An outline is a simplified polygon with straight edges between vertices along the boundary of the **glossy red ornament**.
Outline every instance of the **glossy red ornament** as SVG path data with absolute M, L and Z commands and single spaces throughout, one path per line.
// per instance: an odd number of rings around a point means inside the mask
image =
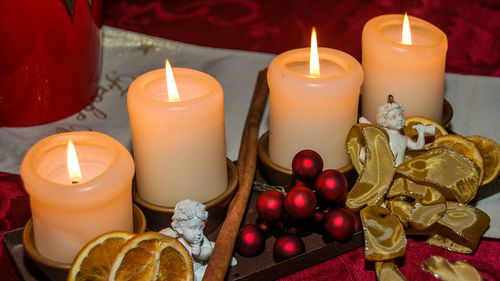
M 324 216 L 324 212 L 320 211 L 315 211 L 311 214 L 311 218 L 315 221 L 319 223 L 322 223 Z
M 318 196 L 328 201 L 335 201 L 343 197 L 347 190 L 347 182 L 346 178 L 343 173 L 333 169 L 329 169 L 320 173 L 316 180 L 315 186 Z
M 288 214 L 294 218 L 298 219 L 302 219 L 307 217 L 314 212 L 317 205 L 317 201 L 316 196 L 309 188 L 305 187 L 294 187 L 286 195 L 284 203 L 285 209 Z
M 271 231 L 271 227 L 266 221 L 262 221 L 257 224 L 257 225 L 260 230 L 261 230 L 264 235 L 270 232 Z
M 285 234 L 277 239 L 273 247 L 273 257 L 276 262 L 279 262 L 290 258 L 305 252 L 305 244 L 299 236 L 292 234 Z
M 351 237 L 354 232 L 355 224 L 354 218 L 351 212 L 343 208 L 334 208 L 325 214 L 323 221 L 323 226 L 327 234 L 332 238 L 339 241 L 346 241 Z
M 360 215 L 352 211 L 348 210 L 349 212 L 352 216 L 354 220 L 354 232 L 359 232 L 357 231 L 361 230 L 361 221 L 359 216 Z
M 284 198 L 283 194 L 275 190 L 268 190 L 261 193 L 258 197 L 256 203 L 256 209 L 259 217 L 266 221 L 274 221 L 278 220 L 282 218 L 285 212 L 284 205 Z
M 292 161 L 292 170 L 294 175 L 301 179 L 314 179 L 322 171 L 323 167 L 323 161 L 320 155 L 316 152 L 312 150 L 302 150 L 295 155 Z
M 235 249 L 240 255 L 250 257 L 256 256 L 262 252 L 265 247 L 265 239 L 264 235 L 257 225 L 247 224 L 242 227 L 239 231 L 236 241 L 235 245 Z
M 298 186 L 304 186 L 308 187 L 308 185 L 310 181 L 303 180 L 298 178 L 294 177 L 293 182 L 294 182 L 293 187 Z
M 70 14 L 64 0 L 56 0 L 38 1 L 34 0 L 24 1 L 2 1 L 0 11 L 0 35 L 1 33 L 0 55 L 2 59 L 0 70 L 0 126 L 12 127 L 37 125 L 54 121 L 71 115 L 83 109 L 93 101 L 97 94 L 100 65 L 101 18 L 102 0 L 85 1 L 72 1 L 74 13 Z

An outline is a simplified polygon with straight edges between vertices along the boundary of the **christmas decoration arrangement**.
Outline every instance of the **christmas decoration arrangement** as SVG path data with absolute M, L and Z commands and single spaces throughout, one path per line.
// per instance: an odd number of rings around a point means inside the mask
M 444 127 L 432 120 L 420 117 L 403 118 L 404 106 L 390 98 L 387 104 L 381 107 L 377 124 L 372 124 L 361 118 L 362 123 L 353 125 L 346 140 L 346 150 L 359 177 L 349 191 L 344 174 L 332 169 L 323 170 L 323 161 L 317 152 L 310 150 L 304 150 L 296 154 L 292 162 L 294 185 L 289 189 L 256 183 L 254 189 L 261 191 L 256 200 L 256 210 L 260 220 L 255 224 L 244 225 L 238 234 L 235 250 L 242 256 L 257 258 L 264 250 L 266 238 L 272 235 L 277 236 L 272 251 L 276 263 L 306 252 L 305 245 L 299 233 L 315 223 L 318 227 L 314 229 L 323 233 L 327 243 L 332 240 L 343 242 L 349 240 L 354 232 L 362 228 L 364 236 L 365 260 L 374 262 L 377 278 L 381 280 L 407 280 L 397 269 L 396 259 L 405 256 L 407 235 L 425 236 L 430 244 L 460 253 L 472 254 L 489 226 L 490 220 L 487 214 L 467 203 L 473 199 L 479 187 L 492 181 L 498 176 L 500 168 L 499 162 L 500 146 L 492 140 L 479 136 L 465 137 L 448 133 Z M 465 262 L 450 263 L 441 257 L 433 257 L 422 263 L 422 268 L 442 280 L 449 280 L 479 276 L 476 270 Z
M 258 255 L 264 251 L 266 237 L 274 234 L 277 238 L 273 246 L 273 257 L 276 263 L 306 252 L 305 244 L 301 238 L 299 233 L 313 229 L 323 232 L 325 240 L 348 241 L 354 232 L 360 230 L 360 221 L 357 214 L 344 208 L 343 207 L 347 190 L 347 181 L 343 173 L 333 169 L 323 170 L 323 160 L 319 154 L 311 150 L 303 150 L 296 154 L 292 162 L 292 166 L 295 182 L 294 187 L 288 190 L 282 187 L 256 183 L 254 188 L 261 191 L 256 201 L 256 210 L 261 221 L 257 225 L 251 224 L 244 225 L 239 231 L 235 246 L 236 251 L 242 256 L 253 257 Z
M 404 127 L 409 128 L 402 119 L 403 106 L 390 101 L 379 110 L 379 126 L 366 123 L 354 125 L 349 132 L 346 142 L 346 148 L 359 177 L 347 196 L 346 207 L 354 211 L 359 211 L 365 239 L 365 260 L 374 262 L 378 280 L 406 280 L 397 267 L 394 259 L 405 256 L 406 244 L 406 235 L 426 235 L 428 243 L 452 251 L 469 254 L 473 253 L 481 237 L 489 227 L 490 219 L 483 211 L 466 204 L 473 199 L 481 183 L 484 183 L 484 160 L 478 148 L 470 141 L 458 135 L 443 134 L 432 142 L 423 146 L 415 147 L 409 136 L 403 136 L 398 132 Z M 408 151 L 401 157 L 399 148 L 394 149 L 394 143 L 401 143 L 401 138 L 408 147 L 418 149 L 414 151 Z M 417 129 L 418 142 L 424 139 L 426 126 L 413 124 L 412 128 Z M 396 163 L 398 158 L 402 159 L 401 164 Z M 490 167 L 498 167 L 498 161 Z M 473 137 L 471 139 L 479 138 L 486 142 L 485 138 Z M 487 181 L 495 179 L 497 175 Z M 496 172 L 487 171 L 491 174 Z

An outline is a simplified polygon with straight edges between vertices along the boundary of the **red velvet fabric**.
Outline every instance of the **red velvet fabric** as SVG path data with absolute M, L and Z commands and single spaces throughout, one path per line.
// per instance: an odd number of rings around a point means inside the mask
M 201 0 L 194 1 L 180 0 L 161 1 L 157 0 L 106 0 L 104 4 L 104 24 L 178 41 L 206 46 L 263 52 L 278 53 L 295 48 L 308 46 L 311 26 L 317 26 L 319 46 L 341 49 L 360 60 L 361 52 L 361 31 L 364 23 L 372 17 L 383 14 L 407 12 L 430 22 L 437 26 L 447 34 L 449 43 L 446 70 L 450 72 L 494 76 L 500 77 L 500 3 L 496 0 L 469 1 L 465 0 L 448 1 L 444 0 L 339 0 L 335 1 L 319 0 Z M 405 259 L 400 261 L 401 271 L 410 280 L 437 280 L 420 269 L 420 263 L 432 255 L 442 255 L 451 261 L 466 259 L 480 271 L 485 280 L 495 280 L 500 277 L 500 240 L 482 240 L 474 255 L 460 255 L 410 238 Z M 375 280 L 373 265 L 364 261 L 363 248 L 350 252 L 296 273 L 282 279 L 287 281 L 310 280 Z M 24 225 L 30 216 L 29 199 L 24 190 L 19 176 L 0 172 L 0 234 Z M 21 280 L 2 242 L 0 248 L 0 280 Z
M 449 43 L 446 71 L 450 72 L 483 75 L 500 76 L 500 5 L 498 0 L 469 1 L 465 0 L 410 0 L 406 1 L 394 0 L 310 0 L 200 0 L 196 1 L 176 0 L 163 1 L 141 0 L 104 0 L 104 24 L 183 42 L 206 46 L 274 53 L 280 53 L 297 47 L 307 47 L 310 43 L 310 34 L 313 24 L 317 29 L 319 46 L 335 48 L 346 52 L 361 60 L 361 33 L 364 23 L 375 16 L 392 13 L 408 13 L 426 20 L 443 30 L 447 35 Z

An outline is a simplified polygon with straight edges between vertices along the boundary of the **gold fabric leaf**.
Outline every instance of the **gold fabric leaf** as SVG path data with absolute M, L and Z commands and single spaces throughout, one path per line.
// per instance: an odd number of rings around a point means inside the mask
M 446 281 L 478 281 L 483 280 L 481 276 L 477 270 L 472 266 L 465 261 L 457 261 L 453 264 L 444 258 L 439 256 L 431 256 L 428 260 L 424 261 L 421 265 L 422 269 L 430 273 L 441 280 Z

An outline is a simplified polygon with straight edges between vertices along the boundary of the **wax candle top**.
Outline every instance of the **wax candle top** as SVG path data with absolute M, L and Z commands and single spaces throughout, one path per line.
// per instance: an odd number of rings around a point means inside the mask
M 32 196 L 51 205 L 61 206 L 66 205 L 72 207 L 82 206 L 86 204 L 96 205 L 101 204 L 100 199 L 107 198 L 109 194 L 120 192 L 119 184 L 110 182 L 105 189 L 99 187 L 111 179 L 103 174 L 122 174 L 126 173 L 133 174 L 134 168 L 133 160 L 129 152 L 116 140 L 102 133 L 81 131 L 77 132 L 63 133 L 50 136 L 38 142 L 29 150 L 20 167 L 24 182 L 28 180 L 33 184 L 25 187 Z M 82 178 L 77 184 L 73 184 L 68 174 L 67 167 L 67 144 L 70 139 L 74 142 L 76 151 L 78 155 Z M 92 202 L 86 202 L 79 195 L 91 194 Z
M 319 48 L 320 70 L 320 77 L 311 77 L 309 74 L 309 48 L 302 48 L 288 51 L 279 55 L 271 62 L 268 73 L 268 80 L 270 84 L 276 83 L 280 84 L 284 92 L 291 96 L 296 95 L 301 96 L 300 91 L 297 91 L 297 87 L 314 87 L 316 91 L 307 91 L 308 99 L 323 98 L 324 91 L 329 92 L 332 87 L 336 89 L 335 95 L 340 96 L 345 95 L 347 92 L 342 89 L 348 89 L 350 84 L 361 84 L 362 80 L 362 70 L 359 62 L 347 53 L 337 50 L 329 48 Z
M 158 106 L 163 107 L 167 104 L 170 107 L 181 107 L 188 103 L 196 103 L 206 96 L 215 92 L 217 93 L 220 91 L 214 91 L 215 88 L 221 88 L 220 84 L 212 77 L 205 73 L 191 69 L 181 68 L 173 68 L 173 73 L 176 85 L 179 95 L 179 100 L 173 102 L 169 102 L 166 95 L 167 89 L 167 84 L 164 69 L 153 70 L 138 78 L 142 81 L 136 85 L 140 85 L 141 89 L 138 89 L 138 95 L 144 97 L 139 100 L 148 104 L 148 106 Z
M 319 55 L 320 73 L 320 77 L 314 77 L 309 75 L 309 48 L 301 48 L 288 51 L 281 54 L 272 61 L 274 65 L 281 68 L 289 75 L 302 79 L 310 81 L 319 80 L 317 81 L 330 79 L 334 76 L 344 76 L 359 65 L 354 64 L 351 60 L 343 58 L 346 57 L 350 57 L 350 55 L 340 51 L 328 48 L 320 47 L 318 49 Z
M 441 55 L 443 51 L 447 51 L 447 37 L 440 29 L 428 22 L 417 17 L 409 16 L 409 24 L 411 32 L 411 37 L 412 43 L 407 45 L 402 43 L 402 31 L 404 19 L 404 15 L 398 14 L 393 14 L 389 15 L 384 15 L 372 18 L 368 21 L 363 30 L 364 36 L 373 36 L 380 37 L 388 43 L 386 46 L 391 48 L 400 50 L 403 56 L 408 50 L 417 49 L 421 52 L 433 52 L 437 55 Z

